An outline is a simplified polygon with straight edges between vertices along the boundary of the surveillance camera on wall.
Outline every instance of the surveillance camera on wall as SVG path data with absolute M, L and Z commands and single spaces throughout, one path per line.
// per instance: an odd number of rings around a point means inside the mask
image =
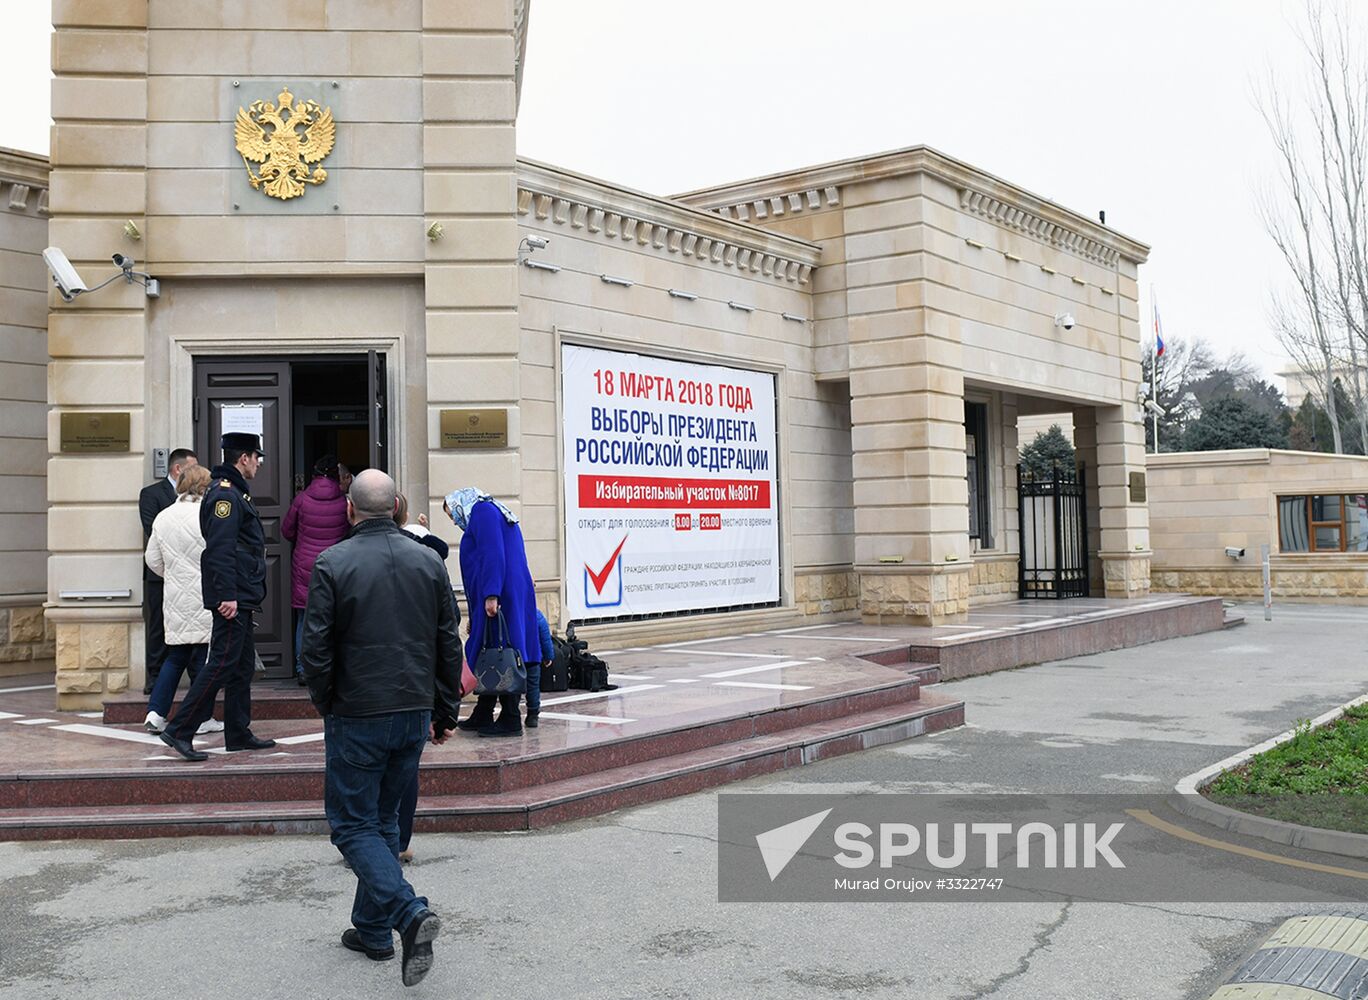
M 1072 330 L 1076 324 L 1076 320 L 1072 313 L 1065 312 L 1056 315 L 1054 321 L 1056 326 L 1061 327 L 1066 330 Z
M 523 241 L 530 249 L 535 250 L 545 249 L 548 246 L 549 240 L 543 237 L 535 235 L 527 235 Z
M 132 258 L 120 253 L 114 253 L 112 256 L 113 263 L 124 271 L 129 273 L 136 265 L 136 261 Z
M 1166 410 L 1159 405 L 1153 398 L 1144 400 L 1144 406 L 1146 410 L 1155 415 L 1161 417 L 1166 416 Z
M 1241 547 L 1226 546 L 1224 551 L 1227 556 L 1233 559 L 1239 559 L 1245 557 L 1245 548 Z
M 42 253 L 42 257 L 63 300 L 70 303 L 78 295 L 89 290 L 63 251 L 55 247 L 48 247 Z

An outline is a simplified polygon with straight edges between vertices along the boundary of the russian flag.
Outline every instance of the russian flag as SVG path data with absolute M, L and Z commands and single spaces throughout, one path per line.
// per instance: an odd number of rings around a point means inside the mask
M 1153 304 L 1155 345 L 1154 356 L 1157 358 L 1163 355 L 1165 348 L 1164 342 L 1162 338 L 1162 327 L 1157 302 Z

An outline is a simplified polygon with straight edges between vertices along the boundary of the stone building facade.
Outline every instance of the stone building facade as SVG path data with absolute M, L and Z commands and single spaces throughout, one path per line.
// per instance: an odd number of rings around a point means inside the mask
M 46 365 L 47 281 L 40 253 L 46 245 L 49 167 L 46 158 L 0 148 L 0 436 L 4 449 L 4 461 L 0 463 L 0 553 L 5 569 L 0 574 L 0 675 L 36 671 L 54 656 L 53 635 L 44 621 L 47 552 L 45 534 L 46 400 L 44 370 Z
M 1016 422 L 1023 414 L 1068 412 L 1087 472 L 1092 590 L 1128 598 L 1149 590 L 1148 510 L 1127 486 L 1145 467 L 1136 397 L 1140 366 L 1136 273 L 1146 246 L 983 171 L 922 146 L 672 197 L 653 196 L 515 155 L 516 116 L 528 14 L 527 0 L 314 0 L 285 5 L 221 0 L 56 0 L 50 240 L 89 278 L 109 273 L 111 252 L 128 253 L 161 282 L 159 298 L 122 281 L 68 304 L 49 296 L 46 616 L 57 637 L 59 704 L 86 707 L 141 680 L 139 488 L 156 474 L 156 449 L 208 443 L 249 398 L 278 450 L 255 489 L 269 518 L 296 490 L 310 436 L 356 448 L 389 470 L 442 533 L 441 495 L 477 483 L 519 510 L 541 603 L 555 624 L 566 622 L 562 348 L 573 344 L 768 373 L 777 389 L 780 590 L 772 606 L 629 626 L 692 633 L 830 614 L 925 624 L 958 620 L 973 602 L 1014 598 L 1017 572 Z M 337 123 L 325 181 L 282 203 L 253 190 L 233 137 L 237 110 L 289 93 L 328 106 Z M 127 412 L 132 438 L 122 452 L 74 454 L 62 447 L 62 413 Z M 506 429 L 496 448 L 445 448 L 448 413 L 492 413 Z M 281 663 L 288 608 L 262 616 L 269 668 Z M 978 522 L 970 532 L 969 448 Z M 273 540 L 272 565 L 288 565 L 288 548 Z M 115 595 L 97 602 L 73 596 L 85 590 Z
M 1276 600 L 1301 600 L 1328 603 L 1368 603 L 1368 457 L 1262 449 L 1168 453 L 1148 456 L 1154 562 L 1152 575 L 1154 590 L 1253 599 L 1263 597 L 1261 546 L 1269 545 L 1272 594 Z

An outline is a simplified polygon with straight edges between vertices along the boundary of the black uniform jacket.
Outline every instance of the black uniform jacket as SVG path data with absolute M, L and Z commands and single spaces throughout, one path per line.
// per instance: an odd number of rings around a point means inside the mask
M 266 595 L 266 568 L 263 531 L 259 515 L 251 500 L 247 482 L 234 466 L 221 465 L 212 469 L 213 480 L 200 507 L 200 527 L 207 546 L 201 558 L 203 604 L 206 609 L 216 610 L 221 602 L 237 601 L 241 610 L 260 610 Z

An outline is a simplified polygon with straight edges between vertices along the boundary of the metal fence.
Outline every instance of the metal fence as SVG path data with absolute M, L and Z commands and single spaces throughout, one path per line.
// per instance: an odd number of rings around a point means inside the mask
M 1087 513 L 1084 469 L 1081 464 L 1074 469 L 1055 465 L 1049 476 L 1039 476 L 1021 464 L 1017 466 L 1020 534 L 1019 596 L 1024 599 L 1056 599 L 1087 596 L 1089 592 L 1087 538 Z

